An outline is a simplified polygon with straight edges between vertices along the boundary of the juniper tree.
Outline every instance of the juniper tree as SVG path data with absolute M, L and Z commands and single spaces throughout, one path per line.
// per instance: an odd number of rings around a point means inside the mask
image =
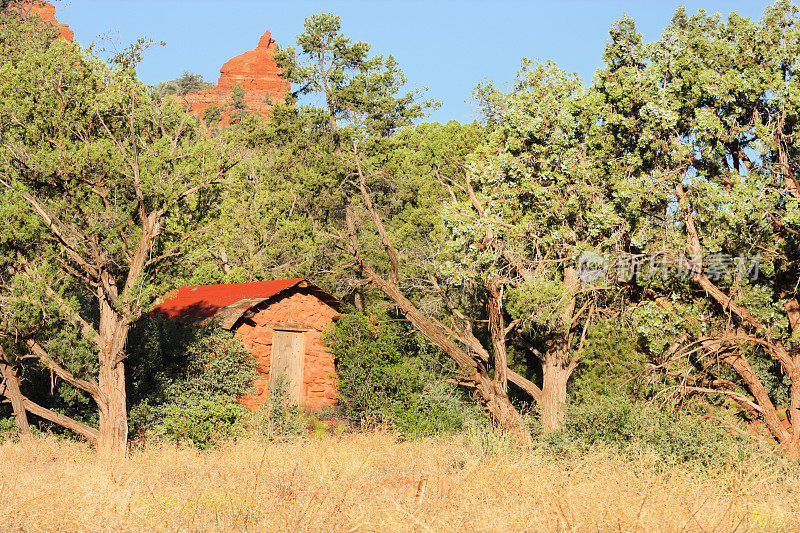
M 444 210 L 456 259 L 446 272 L 455 283 L 473 283 L 485 286 L 492 349 L 505 355 L 511 350 L 535 360 L 541 374 L 541 390 L 534 390 L 545 432 L 562 427 L 570 377 L 579 364 L 588 327 L 598 316 L 615 308 L 620 289 L 602 279 L 579 278 L 581 257 L 596 257 L 615 248 L 630 229 L 613 198 L 619 183 L 601 173 L 587 138 L 595 120 L 593 95 L 575 75 L 565 73 L 551 63 L 538 64 L 525 59 L 512 89 L 505 94 L 490 84 L 480 85 L 474 94 L 482 106 L 489 134 L 486 142 L 471 156 L 464 185 L 468 193 L 463 201 L 453 202 Z
M 90 344 L 94 360 L 70 361 L 64 358 L 82 356 L 66 351 L 61 358 L 50 352 L 45 332 L 35 324 L 21 336 L 9 338 L 23 357 L 35 357 L 62 379 L 87 393 L 98 407 L 98 430 L 82 432 L 106 451 L 124 451 L 127 435 L 125 380 L 126 343 L 129 329 L 163 287 L 163 267 L 179 255 L 212 206 L 208 202 L 216 181 L 228 168 L 227 158 L 198 132 L 197 120 L 186 115 L 171 98 L 162 99 L 136 79 L 135 62 L 141 55 L 141 42 L 116 57 L 110 66 L 75 44 L 37 37 L 34 26 L 4 15 L 0 25 L 0 181 L 6 201 L 41 231 L 16 239 L 21 227 L 3 226 L 3 243 L 16 244 L 6 275 L 36 287 L 38 302 L 47 302 L 75 330 L 79 340 Z M 46 312 L 32 307 L 33 314 Z
M 705 394 L 734 403 L 746 418 L 763 420 L 772 438 L 794 457 L 800 455 L 800 352 L 796 347 L 800 313 L 797 297 L 799 191 L 797 173 L 797 141 L 800 113 L 797 70 L 800 51 L 800 35 L 797 7 L 782 0 L 768 7 L 758 23 L 733 13 L 726 19 L 702 11 L 692 16 L 680 8 L 658 41 L 644 44 L 632 21 L 625 18 L 615 25 L 605 55 L 606 64 L 594 78 L 601 108 L 597 139 L 603 143 L 611 171 L 628 176 L 626 202 L 631 216 L 638 215 L 640 224 L 630 237 L 631 251 L 668 259 L 671 274 L 633 283 L 648 303 L 637 309 L 642 340 L 655 358 L 656 369 L 673 378 L 689 394 Z M 757 273 L 753 262 L 760 257 Z

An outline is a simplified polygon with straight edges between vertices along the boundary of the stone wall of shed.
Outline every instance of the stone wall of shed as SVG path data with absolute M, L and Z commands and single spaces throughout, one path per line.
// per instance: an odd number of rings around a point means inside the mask
M 241 403 L 250 409 L 254 409 L 266 401 L 269 391 L 269 376 L 271 360 L 273 333 L 275 329 L 303 329 L 305 336 L 305 350 L 301 390 L 301 408 L 308 410 L 316 410 L 336 404 L 337 395 L 334 359 L 323 343 L 323 336 L 338 314 L 333 308 L 315 296 L 311 291 L 300 289 L 291 291 L 254 309 L 255 314 L 240 324 L 235 332 L 256 360 L 259 376 L 254 385 L 257 392 L 241 399 Z

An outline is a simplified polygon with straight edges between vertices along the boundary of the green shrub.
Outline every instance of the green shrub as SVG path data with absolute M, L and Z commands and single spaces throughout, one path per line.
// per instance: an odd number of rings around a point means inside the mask
M 241 85 L 237 84 L 232 86 L 231 93 L 231 100 L 233 108 L 237 110 L 243 110 L 247 108 L 247 104 L 245 102 L 245 97 L 246 93 Z
M 301 436 L 305 434 L 308 426 L 305 418 L 296 405 L 289 402 L 288 387 L 285 381 L 279 381 L 271 391 L 267 400 L 254 415 L 255 424 L 260 433 L 270 439 L 281 439 Z
M 465 401 L 454 386 L 440 378 L 422 384 L 422 389 L 408 397 L 407 402 L 397 402 L 393 404 L 392 418 L 396 427 L 405 437 L 416 438 L 431 436 L 442 433 L 453 433 L 463 430 L 468 420 L 480 420 L 486 417 L 479 407 Z
M 204 81 L 202 75 L 191 73 L 186 69 L 179 78 L 166 82 L 161 83 L 155 88 L 162 94 L 168 95 L 170 94 L 185 95 L 190 93 L 197 92 L 212 87 L 214 84 Z
M 252 391 L 252 383 L 257 376 L 256 361 L 248 352 L 240 340 L 227 330 L 216 328 L 208 328 L 203 336 L 186 347 L 187 361 L 185 379 L 175 381 L 171 384 L 169 395 L 174 398 L 187 397 L 192 399 L 203 398 L 213 398 L 220 396 L 238 398 Z
M 622 393 L 638 396 L 645 393 L 641 377 L 644 372 L 647 358 L 637 347 L 635 331 L 619 321 L 604 320 L 588 328 L 580 365 L 573 378 L 572 391 L 578 401 L 583 397 L 606 396 L 617 396 Z
M 14 419 L 11 417 L 0 417 L 0 441 L 11 438 L 16 437 L 17 431 Z
M 250 392 L 253 380 L 257 377 L 256 361 L 232 333 L 221 328 L 201 327 L 149 320 L 139 324 L 134 333 L 129 368 L 129 394 L 132 401 L 128 419 L 132 434 L 142 437 L 148 435 L 165 437 L 172 440 L 190 442 L 202 448 L 214 445 L 223 439 L 239 435 L 246 421 L 247 411 L 236 402 L 242 396 Z
M 728 428 L 723 427 L 716 421 L 702 419 L 700 415 L 649 402 L 637 401 L 625 395 L 611 396 L 595 396 L 568 408 L 564 433 L 546 436 L 547 442 L 557 450 L 566 445 L 561 439 L 566 439 L 579 449 L 585 449 L 599 443 L 629 455 L 645 453 L 654 455 L 666 464 L 695 463 L 701 466 L 735 464 L 754 452 L 753 442 L 735 434 Z
M 214 127 L 221 121 L 222 117 L 223 110 L 219 105 L 212 104 L 205 109 L 202 114 L 202 117 L 206 124 L 212 127 Z
M 342 315 L 327 339 L 337 363 L 339 404 L 346 416 L 353 422 L 365 425 L 388 424 L 397 429 L 404 437 L 413 438 L 460 431 L 469 418 L 486 416 L 469 402 L 454 384 L 447 382 L 447 378 L 454 369 L 408 325 L 394 321 L 377 319 L 362 313 L 349 312 Z
M 201 449 L 206 449 L 226 440 L 241 435 L 243 431 L 243 420 L 246 415 L 246 409 L 230 397 L 222 396 L 211 398 L 204 398 L 196 402 L 171 403 L 163 407 L 160 412 L 160 419 L 156 431 L 171 440 L 178 442 L 189 442 Z

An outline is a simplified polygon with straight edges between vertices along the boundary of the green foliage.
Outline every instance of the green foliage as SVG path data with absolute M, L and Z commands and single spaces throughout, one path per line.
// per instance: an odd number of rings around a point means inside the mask
M 51 269 L 47 278 L 55 284 L 67 280 L 93 294 L 99 270 L 107 270 L 120 294 L 108 296 L 126 321 L 133 322 L 147 304 L 169 284 L 163 277 L 142 273 L 130 254 L 136 250 L 148 221 L 144 217 L 149 211 L 160 230 L 152 245 L 153 259 L 170 250 L 169 258 L 186 249 L 181 244 L 188 216 L 194 225 L 205 223 L 215 210 L 204 195 L 215 187 L 213 178 L 225 164 L 218 145 L 207 141 L 195 121 L 187 121 L 178 102 L 153 93 L 135 77 L 135 70 L 128 64 L 109 65 L 74 43 L 59 41 L 41 43 L 37 38 L 15 40 L 27 46 L 8 46 L 7 36 L 24 31 L 25 24 L 1 24 L 0 66 L 4 70 L 0 87 L 0 163 L 6 200 L 29 222 L 18 227 L 27 245 L 17 249 L 30 262 L 48 262 Z M 52 225 L 32 238 L 30 226 L 42 218 L 53 221 Z M 64 239 L 71 243 L 66 267 L 59 261 L 67 248 Z M 137 152 L 135 170 L 130 167 L 129 153 Z M 4 241 L 17 236 L 10 227 Z M 91 323 L 90 310 L 81 310 L 86 320 Z
M 17 432 L 15 422 L 13 417 L 0 416 L 0 441 L 12 438 L 16 436 Z
M 133 347 L 129 360 L 129 394 L 132 406 L 130 420 L 132 434 L 162 436 L 178 441 L 188 441 L 204 449 L 223 440 L 240 434 L 249 416 L 247 412 L 236 400 L 248 393 L 257 374 L 253 357 L 248 354 L 239 340 L 228 331 L 211 327 L 203 328 L 175 323 L 143 320 L 132 333 Z
M 12 251 L 19 244 L 18 235 L 0 243 L 0 247 L 13 253 L 0 259 L 5 275 L 0 275 L 4 300 L 4 305 L 0 306 L 0 344 L 6 358 L 21 365 L 23 383 L 23 393 L 31 400 L 90 425 L 97 425 L 97 415 L 89 407 L 92 401 L 88 394 L 59 380 L 54 382 L 44 362 L 22 359 L 29 353 L 22 339 L 27 335 L 36 334 L 42 347 L 66 369 L 77 376 L 96 375 L 98 365 L 96 347 L 92 339 L 83 333 L 70 318 L 71 313 L 85 312 L 89 314 L 93 307 L 84 299 L 79 297 L 74 284 L 58 279 L 58 274 L 51 265 L 39 261 L 28 263 L 28 270 L 24 274 L 16 271 L 18 258 Z M 48 280 L 52 294 L 46 290 Z M 42 423 L 34 417 L 32 424 Z M 13 233 L 3 234 L 8 238 Z M 14 224 L 13 218 L 7 221 Z
M 563 283 L 543 278 L 535 278 L 508 289 L 504 303 L 504 309 L 513 320 L 522 320 L 522 331 L 530 332 L 534 327 L 544 327 L 548 329 L 557 329 L 559 326 L 558 322 L 563 306 L 562 296 L 564 291 Z
M 215 104 L 207 107 L 203 112 L 202 117 L 206 124 L 211 127 L 215 127 L 219 123 L 222 118 L 222 108 Z
M 36 359 L 24 358 L 23 389 L 31 399 L 86 423 L 109 422 L 100 429 L 101 440 L 120 450 L 125 445 L 109 427 L 124 427 L 125 398 L 108 390 L 123 373 L 128 328 L 174 281 L 168 270 L 194 245 L 185 237 L 189 227 L 211 223 L 216 205 L 207 195 L 230 163 L 225 148 L 204 136 L 197 120 L 189 119 L 179 103 L 144 85 L 136 76 L 136 65 L 151 42 L 143 38 L 106 61 L 93 50 L 54 38 L 51 32 L 40 33 L 37 24 L 0 15 L 0 181 L 4 214 L 11 217 L 0 228 L 1 287 L 4 317 L 0 318 L 0 338 L 11 356 L 28 355 L 32 341 L 37 343 Z M 55 364 L 78 379 L 55 380 L 41 370 Z M 98 379 L 102 366 L 115 378 Z M 113 414 L 102 419 L 93 404 Z
M 188 361 L 186 369 L 186 380 L 170 390 L 168 396 L 174 399 L 185 398 L 192 400 L 201 398 L 206 399 L 218 396 L 226 396 L 232 398 L 238 398 L 251 391 L 251 384 L 257 375 L 255 359 L 249 354 L 239 339 L 227 330 L 214 328 L 197 342 L 187 347 L 186 354 Z
M 617 320 L 605 320 L 592 325 L 588 328 L 580 366 L 574 378 L 574 394 L 581 398 L 589 398 L 598 396 L 609 397 L 626 393 L 633 397 L 640 397 L 646 394 L 644 378 L 647 360 L 646 356 L 638 347 L 635 334 L 629 325 Z
M 184 95 L 200 91 L 212 87 L 214 84 L 204 81 L 202 75 L 191 73 L 186 69 L 179 78 L 165 82 L 161 82 L 155 89 L 163 95 Z
M 298 87 L 298 95 L 318 93 L 324 95 L 329 123 L 354 126 L 387 137 L 413 120 L 422 116 L 426 108 L 434 106 L 435 102 L 417 102 L 422 90 L 415 90 L 400 96 L 400 91 L 406 83 L 406 78 L 393 56 L 369 56 L 370 45 L 364 42 L 355 42 L 341 33 L 341 18 L 332 14 L 315 14 L 305 20 L 304 31 L 297 39 L 298 51 L 290 47 L 281 47 L 274 56 L 286 78 Z
M 754 453 L 756 447 L 750 439 L 738 437 L 715 421 L 699 421 L 696 414 L 682 412 L 671 406 L 637 401 L 626 395 L 587 397 L 582 403 L 571 406 L 567 414 L 566 426 L 563 434 L 549 437 L 556 446 L 563 446 L 558 440 L 565 437 L 581 450 L 597 444 L 609 446 L 632 456 L 644 453 L 654 455 L 666 464 L 693 463 L 703 467 L 716 467 L 739 462 Z
M 481 138 L 478 125 L 436 124 L 404 128 L 421 115 L 424 105 L 416 102 L 416 94 L 402 94 L 402 74 L 391 59 L 370 56 L 366 43 L 354 43 L 340 33 L 341 22 L 330 14 L 310 17 L 296 50 L 286 48 L 276 55 L 287 77 L 297 86 L 299 96 L 312 95 L 327 105 L 278 105 L 272 108 L 269 120 L 254 125 L 244 120 L 225 133 L 247 150 L 246 159 L 232 170 L 219 199 L 221 215 L 217 225 L 203 237 L 209 253 L 195 256 L 202 264 L 187 270 L 187 282 L 203 283 L 307 276 L 337 294 L 353 294 L 352 285 L 358 275 L 338 251 L 332 236 L 345 225 L 344 214 L 350 199 L 350 166 L 343 158 L 343 149 L 349 152 L 357 141 L 360 150 L 375 156 L 376 162 L 387 166 L 405 178 L 369 184 L 392 215 L 397 236 L 410 244 L 415 256 L 423 256 L 434 244 L 432 238 L 444 228 L 437 209 L 448 191 L 433 177 L 438 173 L 444 180 L 459 180 L 460 165 Z M 383 254 L 381 248 L 365 242 L 365 253 L 371 256 Z M 374 296 L 369 289 L 361 289 L 362 297 Z
M 727 17 L 702 11 L 692 14 L 680 7 L 659 39 L 646 44 L 633 21 L 626 17 L 613 25 L 604 56 L 605 64 L 595 77 L 592 90 L 597 102 L 598 118 L 589 137 L 608 175 L 625 174 L 616 200 L 624 203 L 633 251 L 646 254 L 693 249 L 705 256 L 704 270 L 719 292 L 698 294 L 698 284 L 689 279 L 638 280 L 639 289 L 664 296 L 661 301 L 641 304 L 631 312 L 642 348 L 656 361 L 679 339 L 684 346 L 702 339 L 740 335 L 744 331 L 755 341 L 737 347 L 768 392 L 772 403 L 786 404 L 788 391 L 787 372 L 759 342 L 763 341 L 793 350 L 796 341 L 790 334 L 785 305 L 797 296 L 798 235 L 794 227 L 800 199 L 789 162 L 796 158 L 797 119 L 800 115 L 800 79 L 796 69 L 800 27 L 797 7 L 789 1 L 777 1 L 767 6 L 760 20 L 751 20 L 734 13 Z M 752 396 L 753 388 L 727 364 L 715 363 L 715 355 L 702 350 L 689 357 L 674 357 L 668 371 L 685 375 L 687 381 L 727 382 L 727 388 Z M 757 279 L 735 271 L 732 259 L 716 277 L 714 257 L 750 257 L 761 255 L 761 267 Z M 749 322 L 739 313 L 731 314 L 729 301 L 746 310 Z M 697 239 L 688 232 L 687 217 L 691 216 Z M 678 188 L 684 189 L 686 200 L 680 201 Z
M 387 423 L 398 429 L 402 435 L 411 438 L 454 432 L 462 429 L 468 419 L 480 416 L 452 384 L 448 383 L 439 355 L 418 336 L 410 331 L 408 327 L 389 320 L 379 320 L 361 313 L 351 312 L 340 317 L 328 339 L 329 344 L 337 362 L 339 405 L 351 421 L 369 425 Z
M 270 391 L 268 399 L 254 415 L 253 420 L 259 432 L 270 439 L 275 440 L 300 437 L 306 433 L 307 423 L 305 418 L 296 405 L 290 402 L 287 383 L 283 380 L 279 380 Z
M 186 403 L 170 403 L 162 407 L 159 414 L 160 422 L 154 429 L 154 434 L 162 435 L 177 442 L 188 442 L 202 449 L 206 449 L 231 438 L 241 435 L 243 431 L 243 420 L 246 415 L 246 409 L 233 399 L 221 396 L 208 399 L 203 398 L 196 402 Z
M 487 423 L 485 414 L 456 390 L 452 384 L 448 383 L 443 375 L 433 375 L 421 383 L 417 391 L 396 403 L 392 410 L 392 422 L 405 438 L 419 438 L 461 432 L 470 424 Z
M 241 85 L 237 84 L 232 87 L 231 92 L 231 104 L 235 110 L 240 111 L 246 109 L 247 105 L 244 99 L 246 93 Z
M 474 94 L 484 113 L 481 123 L 415 124 L 434 103 L 421 101 L 421 91 L 404 92 L 406 78 L 393 56 L 371 55 L 369 44 L 343 36 L 340 18 L 329 13 L 309 16 L 295 48 L 281 48 L 275 57 L 296 91 L 264 121 L 248 114 L 243 87 L 231 88 L 232 127 L 210 138 L 172 96 L 198 91 L 210 85 L 191 72 L 152 89 L 136 79 L 135 67 L 149 41 L 142 39 L 107 62 L 77 44 L 53 40 L 56 30 L 0 12 L 0 341 L 9 359 L 26 362 L 22 382 L 29 398 L 90 424 L 97 422 L 88 394 L 52 381 L 43 364 L 28 364 L 26 339 L 34 339 L 71 374 L 97 382 L 98 350 L 93 332 L 102 310 L 125 331 L 162 292 L 177 285 L 307 276 L 338 294 L 382 307 L 377 292 L 363 286 L 365 263 L 385 275 L 388 254 L 371 227 L 368 197 L 386 223 L 389 241 L 400 244 L 400 288 L 424 313 L 453 328 L 451 306 L 469 319 L 477 340 L 487 346 L 485 281 L 502 278 L 509 361 L 537 376 L 537 362 L 557 352 L 566 366 L 581 347 L 565 436 L 588 446 L 599 441 L 629 451 L 648 450 L 669 461 L 694 460 L 710 464 L 715 453 L 733 458 L 739 449 L 710 425 L 639 401 L 653 392 L 641 382 L 644 368 L 666 369 L 662 356 L 679 340 L 686 344 L 733 334 L 749 337 L 737 347 L 785 419 L 792 374 L 763 345 L 796 350 L 800 340 L 785 311 L 796 297 L 800 261 L 800 196 L 794 183 L 800 131 L 800 19 L 793 3 L 777 0 L 759 21 L 678 10 L 658 40 L 647 43 L 627 15 L 612 25 L 600 68 L 590 86 L 553 64 L 524 60 L 510 91 L 482 83 Z M 252 421 L 236 402 L 254 377 L 253 362 L 228 333 L 149 322 L 137 323 L 126 346 L 131 427 L 141 434 L 159 434 L 205 447 L 236 435 Z M 353 422 L 391 424 L 408 438 L 457 431 L 482 418 L 452 383 L 454 368 L 396 317 L 346 313 L 329 336 L 338 364 L 342 408 Z M 697 246 L 704 254 L 763 255 L 758 280 L 727 273 L 714 281 L 725 298 L 714 299 L 690 277 L 656 276 L 568 283 L 570 270 L 583 251 L 614 259 L 622 253 L 662 256 L 671 261 Z M 697 352 L 670 361 L 669 371 L 722 383 L 750 399 L 751 385 L 727 365 Z M 303 433 L 304 418 L 276 391 L 255 422 L 270 439 Z M 226 109 L 210 105 L 202 118 L 217 127 Z M 730 395 L 709 401 L 719 412 L 732 411 Z M 153 238 L 138 262 L 131 261 L 148 229 Z M 353 179 L 364 171 L 365 198 L 353 193 Z M 361 263 L 341 251 L 356 242 Z M 693 243 L 688 214 L 700 236 Z M 672 375 L 663 377 L 668 386 L 680 384 Z M 748 311 L 744 323 L 734 304 Z
M 327 339 L 337 363 L 339 404 L 353 421 L 365 420 L 369 422 L 379 422 L 388 415 L 386 410 L 391 398 L 408 395 L 412 386 L 407 377 L 412 373 L 401 351 L 403 336 L 399 329 L 387 322 L 382 323 L 364 314 L 351 312 L 341 317 L 337 322 L 331 336 Z

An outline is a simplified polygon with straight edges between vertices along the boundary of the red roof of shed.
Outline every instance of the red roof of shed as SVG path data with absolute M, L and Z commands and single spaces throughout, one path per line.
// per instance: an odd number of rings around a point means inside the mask
M 288 289 L 306 282 L 305 278 L 295 278 L 293 279 L 227 284 L 183 286 L 167 295 L 163 302 L 154 308 L 152 314 L 166 318 L 203 325 L 216 324 L 229 329 L 233 327 L 236 322 L 247 310 Z M 321 291 L 321 289 L 311 286 L 314 290 Z

